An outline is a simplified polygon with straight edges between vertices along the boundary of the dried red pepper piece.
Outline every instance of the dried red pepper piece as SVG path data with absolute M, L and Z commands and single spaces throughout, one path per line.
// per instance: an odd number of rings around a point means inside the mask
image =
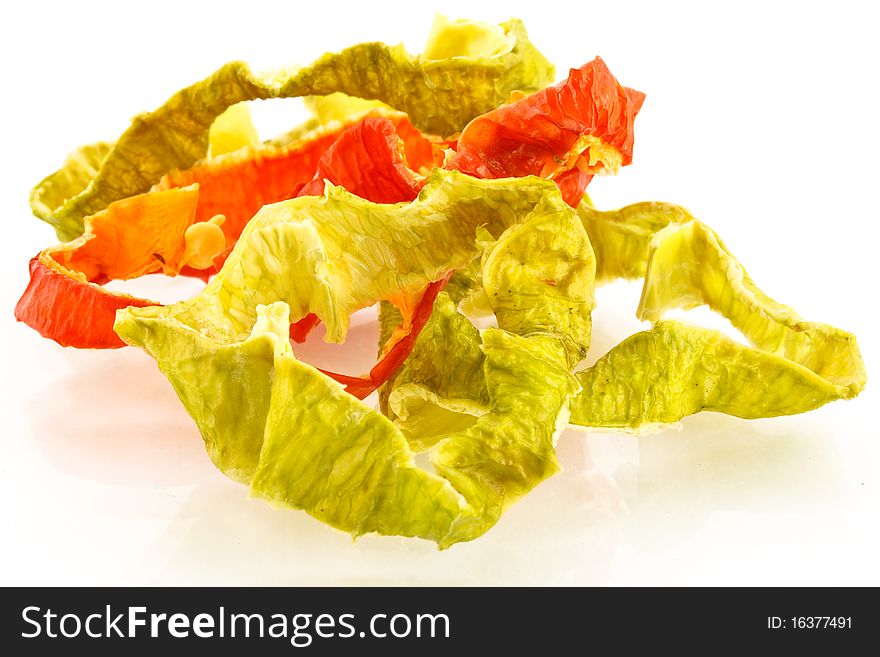
M 98 285 L 82 280 L 43 252 L 30 260 L 30 282 L 15 309 L 15 317 L 48 338 L 52 339 L 61 345 L 82 348 L 116 348 L 126 346 L 113 330 L 116 310 L 130 306 L 160 305 L 155 302 L 109 291 Z
M 15 317 L 61 345 L 82 348 L 114 348 L 125 346 L 112 329 L 116 310 L 122 307 L 160 305 L 155 302 L 110 291 L 100 285 L 112 279 L 125 279 L 163 271 L 175 274 L 187 257 L 185 235 L 194 220 L 199 192 L 194 186 L 165 191 L 139 195 L 113 203 L 105 210 L 86 220 L 86 234 L 70 242 L 47 249 L 31 260 L 29 283 L 15 310 Z
M 413 305 L 403 300 L 392 300 L 403 316 L 403 320 L 386 344 L 377 362 L 367 375 L 359 377 L 341 374 L 323 370 L 321 372 L 346 386 L 346 391 L 359 399 L 363 399 L 380 387 L 389 377 L 393 375 L 411 353 L 419 334 L 429 319 L 437 296 L 449 280 L 453 272 L 449 272 L 444 278 L 430 283 Z
M 645 97 L 641 92 L 620 86 L 601 58 L 597 58 L 579 68 L 572 69 L 566 80 L 491 111 L 472 120 L 458 138 L 456 153 L 446 166 L 482 178 L 516 177 L 532 175 L 557 180 L 566 202 L 576 207 L 593 174 L 603 170 L 614 172 L 619 167 L 631 163 L 633 151 L 633 123 Z
M 280 148 L 245 149 L 212 159 L 186 170 L 172 172 L 163 177 L 155 188 L 160 190 L 199 184 L 200 198 L 196 214 L 196 221 L 206 221 L 218 214 L 225 215 L 226 221 L 222 227 L 229 243 L 234 245 L 247 223 L 262 206 L 289 198 L 291 189 L 311 179 L 322 155 L 348 126 L 344 124 L 335 124 L 312 134 L 308 139 Z
M 296 192 L 294 196 L 317 195 L 323 194 L 325 178 L 360 197 L 376 203 L 394 203 L 414 200 L 424 183 L 424 179 L 414 173 L 414 169 L 429 169 L 442 163 L 442 151 L 415 129 L 405 116 L 393 122 L 384 117 L 368 117 L 344 131 L 320 158 L 315 175 Z

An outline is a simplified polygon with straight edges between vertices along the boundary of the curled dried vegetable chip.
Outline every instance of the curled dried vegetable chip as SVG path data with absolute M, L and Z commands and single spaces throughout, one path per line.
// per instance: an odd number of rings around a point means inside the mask
M 700 410 L 712 410 L 746 418 L 768 417 L 806 412 L 834 400 L 854 398 L 863 388 L 867 377 L 854 335 L 828 325 L 805 321 L 792 309 L 772 300 L 760 290 L 714 232 L 678 207 L 658 204 L 645 204 L 616 213 L 598 213 L 584 206 L 580 212 L 599 254 L 599 268 L 606 276 L 622 269 L 623 261 L 630 270 L 644 267 L 644 284 L 637 317 L 656 323 L 651 329 L 629 337 L 577 377 L 586 390 L 572 404 L 572 423 L 588 426 L 634 428 L 671 423 Z M 752 346 L 743 345 L 720 332 L 673 321 L 661 321 L 666 310 L 706 305 L 726 317 Z
M 31 205 L 35 215 L 54 226 L 61 240 L 73 239 L 84 231 L 83 219 L 107 207 L 112 201 L 148 191 L 163 175 L 175 170 L 188 168 L 207 155 L 209 133 L 214 120 L 233 105 L 250 100 L 321 95 L 341 92 L 350 96 L 378 100 L 407 113 L 414 125 L 423 131 L 444 136 L 460 131 L 471 119 L 504 103 L 512 92 L 537 90 L 552 80 L 553 66 L 529 43 L 523 24 L 513 19 L 497 28 L 472 23 L 472 40 L 487 30 L 501 29 L 507 39 L 507 48 L 486 53 L 468 47 L 469 39 L 462 40 L 463 54 L 452 48 L 448 57 L 437 59 L 410 55 L 400 46 L 392 47 L 379 43 L 359 44 L 338 53 L 326 54 L 308 67 L 264 73 L 253 72 L 244 62 L 234 62 L 224 65 L 210 76 L 176 93 L 160 109 L 136 116 L 131 125 L 112 145 L 89 146 L 75 154 L 64 168 L 45 179 L 32 191 Z M 431 38 L 442 42 L 444 31 L 456 27 L 440 23 Z
M 631 163 L 633 151 L 633 123 L 646 96 L 640 92 L 621 86 L 599 57 L 581 67 L 571 70 L 566 80 L 482 115 L 470 122 L 458 139 L 456 151 L 448 166 L 484 178 L 536 175 L 557 181 L 567 202 L 576 207 L 591 177 L 598 172 L 616 173 L 619 167 Z

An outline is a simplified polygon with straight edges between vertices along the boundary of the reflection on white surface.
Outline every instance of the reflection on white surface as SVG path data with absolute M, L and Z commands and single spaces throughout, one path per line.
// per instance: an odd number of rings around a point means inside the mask
M 72 365 L 69 374 L 47 385 L 23 401 L 23 412 L 30 422 L 35 443 L 46 460 L 61 474 L 69 474 L 106 484 L 136 486 L 180 486 L 195 483 L 192 465 L 205 458 L 200 435 L 166 380 L 156 371 L 155 362 L 132 349 L 98 352 L 66 350 L 60 355 Z
M 614 543 L 610 540 L 615 520 L 627 507 L 613 473 L 602 472 L 592 458 L 594 452 L 609 452 L 617 462 L 624 452 L 636 457 L 636 445 L 611 445 L 618 438 L 584 441 L 568 435 L 562 442 L 561 457 L 567 469 L 515 507 L 486 537 L 440 553 L 431 542 L 393 537 L 365 536 L 356 541 L 302 513 L 275 509 L 262 502 L 246 499 L 243 489 L 218 479 L 201 483 L 190 492 L 177 515 L 156 542 L 148 547 L 132 576 L 197 583 L 215 582 L 267 584 L 392 584 L 403 585 L 486 584 L 502 581 L 532 583 L 553 580 L 563 583 L 600 583 L 607 576 Z M 144 562 L 152 572 L 143 572 Z

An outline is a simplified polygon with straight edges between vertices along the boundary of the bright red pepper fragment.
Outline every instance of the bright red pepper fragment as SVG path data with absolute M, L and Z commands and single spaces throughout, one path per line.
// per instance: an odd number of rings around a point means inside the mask
M 633 123 L 645 97 L 641 92 L 622 87 L 612 75 L 603 61 L 599 57 L 579 68 L 572 69 L 567 80 L 477 117 L 467 125 L 458 140 L 456 153 L 446 166 L 480 178 L 518 177 L 532 175 L 557 180 L 566 201 L 573 206 L 577 205 L 592 175 L 603 169 L 612 170 L 631 163 L 633 151 Z
M 113 203 L 105 210 L 89 218 L 86 223 L 87 232 L 78 239 L 43 251 L 30 262 L 30 282 L 16 307 L 16 318 L 64 346 L 83 348 L 114 348 L 125 346 L 113 330 L 116 309 L 131 306 L 148 306 L 161 304 L 108 290 L 101 285 L 112 279 L 128 279 L 151 273 L 166 271 L 175 272 L 183 264 L 186 254 L 184 233 L 193 224 L 199 193 L 194 186 L 132 196 Z
M 97 285 L 78 279 L 51 258 L 42 253 L 30 260 L 30 283 L 15 308 L 15 317 L 36 330 L 45 337 L 51 338 L 61 345 L 82 348 L 117 348 L 126 346 L 113 330 L 116 310 L 131 306 L 142 307 L 159 304 L 146 300 L 107 291 Z
M 442 151 L 433 148 L 433 143 L 420 134 L 404 117 L 395 122 L 383 117 L 368 117 L 344 131 L 320 158 L 315 175 L 296 192 L 295 196 L 316 195 L 323 194 L 325 179 L 360 197 L 375 203 L 396 203 L 414 200 L 424 183 L 424 178 L 415 174 L 413 169 L 424 168 L 429 169 L 442 163 Z M 414 163 L 409 160 L 410 153 L 419 160 Z M 405 142 L 400 130 L 408 137 Z
M 396 372 L 410 354 L 421 331 L 429 319 L 437 296 L 449 280 L 453 272 L 449 272 L 445 277 L 428 285 L 414 305 L 406 303 L 395 303 L 403 316 L 402 322 L 387 343 L 377 363 L 366 376 L 358 377 L 320 370 L 323 373 L 346 386 L 346 391 L 359 399 L 363 399 L 376 390 L 391 376 Z

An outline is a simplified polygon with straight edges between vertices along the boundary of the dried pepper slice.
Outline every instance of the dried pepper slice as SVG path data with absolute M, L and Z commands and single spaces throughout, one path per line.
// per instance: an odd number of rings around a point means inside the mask
M 100 285 L 112 279 L 125 279 L 164 270 L 175 273 L 192 257 L 199 258 L 202 239 L 192 233 L 188 251 L 185 236 L 194 223 L 198 193 L 197 187 L 186 187 L 140 195 L 112 203 L 107 209 L 86 220 L 86 233 L 76 240 L 43 251 L 30 262 L 30 281 L 15 310 L 15 317 L 61 345 L 83 348 L 113 348 L 125 345 L 113 331 L 116 310 L 129 306 L 158 305 L 151 301 L 113 292 Z
M 746 418 L 769 417 L 806 412 L 831 401 L 855 397 L 865 386 L 866 372 L 854 335 L 831 326 L 802 320 L 793 309 L 773 301 L 759 289 L 713 231 L 676 206 L 643 204 L 635 209 L 625 209 L 617 216 L 581 208 L 600 255 L 600 268 L 610 272 L 621 267 L 615 260 L 622 253 L 629 254 L 628 272 L 644 268 L 644 285 L 637 317 L 656 322 L 651 329 L 631 336 L 577 376 L 585 390 L 572 404 L 572 422 L 583 426 L 621 428 L 635 430 L 672 423 L 701 410 L 712 410 Z M 719 332 L 672 321 L 659 321 L 668 308 L 686 309 L 705 304 L 729 319 L 753 346 L 742 345 Z M 645 236 L 657 228 L 661 228 L 652 235 L 645 251 Z
M 154 356 L 199 426 L 214 463 L 228 475 L 250 484 L 252 494 L 306 511 L 325 522 L 356 535 L 370 532 L 425 537 L 444 547 L 484 534 L 510 504 L 558 469 L 554 444 L 569 399 L 579 389 L 571 373 L 572 353 L 581 354 L 588 344 L 594 258 L 583 226 L 552 184 L 535 178 L 483 182 L 454 172 L 434 172 L 417 200 L 409 204 L 374 205 L 333 186 L 321 197 L 302 197 L 266 208 L 249 224 L 225 267 L 197 298 L 162 308 L 126 309 L 120 313 L 116 329 L 123 338 Z M 482 251 L 481 281 L 498 305 L 499 327 L 482 332 L 488 412 L 474 425 L 431 445 L 429 455 L 437 475 L 417 467 L 408 440 L 391 421 L 344 392 L 341 385 L 293 357 L 288 338 L 290 321 L 317 307 L 331 338 L 342 338 L 344 311 L 411 287 L 406 279 L 432 280 L 434 272 L 468 264 Z M 386 263 L 406 253 L 408 261 L 389 270 Z M 522 267 L 525 254 L 538 256 Z
M 188 169 L 171 171 L 160 179 L 153 189 L 164 190 L 193 185 L 199 187 L 199 202 L 196 212 L 196 221 L 206 221 L 221 213 L 226 219 L 222 227 L 230 245 L 234 244 L 246 224 L 263 205 L 284 200 L 289 197 L 292 190 L 311 179 L 322 156 L 326 151 L 353 122 L 320 126 L 300 136 L 298 140 L 282 146 L 266 145 L 245 148 L 200 162 Z
M 263 204 L 285 199 L 292 188 L 312 177 L 321 155 L 350 124 L 339 123 L 307 132 L 298 141 L 284 146 L 244 148 L 210 160 L 190 170 L 168 174 L 153 191 L 112 202 L 107 209 L 85 219 L 86 233 L 75 240 L 47 249 L 31 261 L 29 285 L 16 307 L 16 318 L 64 346 L 83 348 L 117 348 L 125 345 L 112 331 L 116 309 L 132 305 L 140 307 L 157 303 L 108 290 L 101 285 L 112 279 L 127 280 L 151 273 L 184 274 L 206 278 L 218 270 L 228 245 L 234 245 L 244 224 Z M 97 157 L 89 158 L 90 148 L 72 160 L 67 173 L 82 170 L 87 177 Z M 241 142 L 232 126 L 224 138 L 227 145 Z M 98 156 L 107 149 L 96 146 Z M 241 125 L 241 114 L 233 123 Z M 406 118 L 395 112 L 397 121 Z M 211 256 L 220 255 L 216 265 Z
M 396 305 L 401 311 L 401 321 L 379 355 L 377 362 L 366 375 L 357 377 L 340 374 L 321 369 L 318 371 L 345 385 L 345 391 L 359 399 L 365 398 L 384 384 L 408 358 L 420 333 L 431 316 L 437 296 L 448 281 L 452 271 L 446 277 L 430 283 L 414 303 L 397 300 Z
M 54 340 L 63 346 L 72 346 L 82 348 L 117 348 L 125 345 L 113 329 L 116 311 L 124 307 L 158 305 L 151 301 L 108 291 L 77 276 L 46 255 L 42 253 L 30 260 L 30 283 L 15 308 L 15 317 L 35 329 L 43 336 Z M 79 320 L 83 316 L 90 318 L 86 324 Z
M 207 155 L 209 131 L 216 118 L 233 105 L 248 100 L 330 94 L 337 92 L 368 99 L 376 99 L 407 113 L 415 126 L 424 131 L 445 136 L 461 130 L 469 120 L 500 105 L 515 90 L 533 91 L 552 81 L 553 68 L 529 42 L 522 23 L 514 19 L 500 26 L 508 46 L 500 52 L 492 43 L 489 53 L 473 46 L 486 31 L 497 31 L 497 27 L 469 22 L 471 37 L 460 44 L 463 51 L 442 59 L 409 55 L 401 46 L 393 47 L 378 43 L 362 43 L 335 54 L 326 54 L 308 68 L 257 75 L 243 62 L 230 62 L 207 78 L 178 92 L 157 110 L 137 116 L 130 127 L 111 147 L 86 147 L 60 171 L 41 181 L 31 196 L 33 214 L 54 226 L 61 240 L 70 240 L 84 232 L 83 219 L 107 207 L 110 202 L 147 191 L 171 170 L 187 169 Z M 450 25 L 437 24 L 432 40 L 441 42 Z
M 631 163 L 633 152 L 633 123 L 645 97 L 641 92 L 620 86 L 601 58 L 597 58 L 579 68 L 571 69 L 566 81 L 546 88 L 480 116 L 469 123 L 457 141 L 457 151 L 448 164 L 452 168 L 483 178 L 535 175 L 558 181 L 566 201 L 575 208 L 594 172 L 616 173 L 619 167 Z
M 428 170 L 442 163 L 443 155 L 441 147 L 433 148 L 431 142 L 415 129 L 403 115 L 396 122 L 380 117 L 367 117 L 342 133 L 319 160 L 314 177 L 297 191 L 298 196 L 323 194 L 325 180 L 343 187 L 362 198 L 378 203 L 394 203 L 413 200 L 423 185 L 424 178 L 415 174 L 414 170 Z

